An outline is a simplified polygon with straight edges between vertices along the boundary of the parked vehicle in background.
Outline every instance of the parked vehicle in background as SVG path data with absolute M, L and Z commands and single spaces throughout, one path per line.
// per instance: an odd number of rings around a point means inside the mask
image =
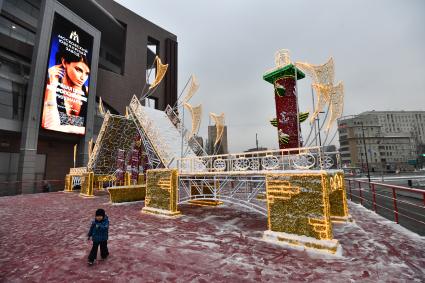
M 360 177 L 364 175 L 364 174 L 361 168 L 359 167 L 344 167 L 346 168 L 342 168 L 344 172 L 345 176 L 350 177 Z

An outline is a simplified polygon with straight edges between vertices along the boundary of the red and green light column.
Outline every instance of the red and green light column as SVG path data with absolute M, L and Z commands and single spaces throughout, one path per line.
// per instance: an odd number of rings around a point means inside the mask
M 285 149 L 302 147 L 301 140 L 301 136 L 300 123 L 306 120 L 308 116 L 308 113 L 299 113 L 298 108 L 298 102 L 296 81 L 304 78 L 305 74 L 294 66 L 292 63 L 268 72 L 263 75 L 264 80 L 274 85 L 274 89 L 276 110 L 276 118 L 270 121 L 273 126 L 277 127 L 279 140 L 279 149 Z

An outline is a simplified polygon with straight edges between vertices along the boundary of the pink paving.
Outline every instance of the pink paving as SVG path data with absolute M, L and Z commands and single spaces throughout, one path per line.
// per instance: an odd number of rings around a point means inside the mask
M 0 198 L 0 282 L 89 282 L 102 280 L 110 282 L 157 282 L 161 281 L 194 282 L 256 282 L 261 281 L 278 282 L 289 281 L 349 282 L 353 280 L 364 282 L 401 282 L 412 281 L 423 282 L 425 278 L 425 238 L 416 235 L 355 204 L 350 204 L 350 211 L 356 223 L 335 226 L 334 234 L 343 246 L 343 257 L 336 257 L 286 248 L 261 241 L 262 233 L 266 228 L 266 218 L 229 206 L 217 208 L 181 206 L 182 217 L 172 220 L 141 214 L 142 202 L 123 205 L 110 205 L 105 194 L 92 199 L 83 199 L 75 193 L 68 194 L 59 192 L 54 193 L 7 197 Z M 111 255 L 105 262 L 96 262 L 94 266 L 88 267 L 86 259 L 90 246 L 86 239 L 87 230 L 95 209 L 100 207 L 105 208 L 111 221 L 109 247 Z

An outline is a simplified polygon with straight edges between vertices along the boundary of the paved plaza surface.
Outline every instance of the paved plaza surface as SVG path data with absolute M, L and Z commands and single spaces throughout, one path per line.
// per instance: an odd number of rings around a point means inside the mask
M 266 218 L 233 206 L 224 206 L 215 208 L 185 205 L 180 207 L 184 216 L 172 220 L 141 213 L 143 201 L 130 204 L 112 205 L 108 203 L 108 195 L 103 193 L 91 199 L 84 199 L 76 193 L 52 193 L 5 197 L 0 198 L 0 282 L 222 282 L 353 282 L 425 282 L 425 239 L 375 214 L 356 204 L 350 203 L 350 212 L 356 223 L 334 225 L 334 235 L 343 246 L 343 255 L 339 257 L 287 248 L 262 241 L 262 233 L 266 228 Z M 98 261 L 92 266 L 87 266 L 87 257 L 91 244 L 87 240 L 87 230 L 97 208 L 105 208 L 110 219 L 109 244 L 110 257 L 105 261 Z

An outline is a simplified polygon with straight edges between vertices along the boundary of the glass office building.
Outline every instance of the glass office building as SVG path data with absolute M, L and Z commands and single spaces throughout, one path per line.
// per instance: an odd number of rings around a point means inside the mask
M 115 2 L 111 0 L 87 0 L 83 1 L 61 0 L 0 0 L 0 195 L 41 192 L 47 181 L 52 190 L 62 189 L 64 176 L 73 164 L 73 145 L 78 144 L 77 166 L 85 164 L 87 160 L 87 144 L 90 139 L 95 139 L 101 125 L 102 121 L 97 105 L 101 96 L 105 108 L 116 114 L 123 114 L 133 94 L 140 94 L 146 78 L 148 82 L 153 78 L 147 76 L 156 55 L 160 56 L 162 61 L 169 64 L 169 69 L 164 81 L 150 99 L 144 103 L 152 107 L 163 110 L 168 104 L 173 105 L 177 98 L 177 36 L 152 23 Z M 79 133 L 53 130 L 42 126 L 42 116 L 49 70 L 53 65 L 55 30 L 65 31 L 58 39 L 82 45 L 83 36 L 92 39 L 87 48 L 91 62 L 89 78 L 86 83 L 88 94 L 86 109 L 84 113 L 84 130 Z

